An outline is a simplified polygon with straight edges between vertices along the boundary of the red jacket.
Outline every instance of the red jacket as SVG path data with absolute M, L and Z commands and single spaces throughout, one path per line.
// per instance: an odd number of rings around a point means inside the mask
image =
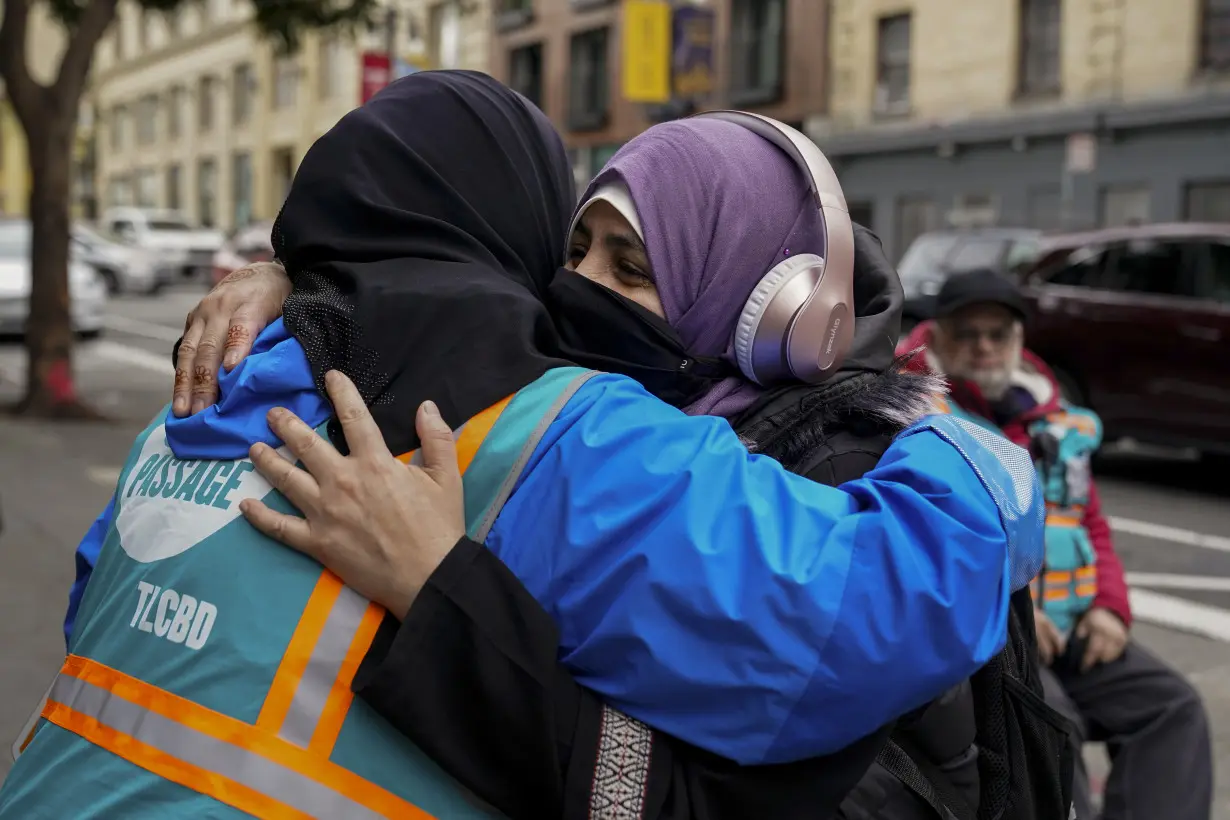
M 1115 550 L 1110 527 L 1101 510 L 1100 498 L 1095 483 L 1091 481 L 1089 499 L 1082 522 L 1095 549 L 1098 592 L 1093 605 L 1107 609 L 1118 615 L 1126 625 L 1131 625 L 1131 612 L 1126 581 L 1122 564 Z M 1028 426 L 1031 422 L 1059 408 L 1060 389 L 1049 367 L 1032 352 L 1024 350 L 1022 360 L 1023 366 L 1051 388 L 1047 395 L 1034 395 L 1039 404 L 1001 427 L 1003 434 L 1018 445 L 1029 448 Z M 927 350 L 931 340 L 932 322 L 924 322 L 918 326 L 898 345 L 897 355 L 917 351 L 906 366 L 912 370 L 941 370 Z M 991 409 L 977 386 L 968 381 L 949 378 L 948 383 L 952 400 L 969 412 L 992 419 Z

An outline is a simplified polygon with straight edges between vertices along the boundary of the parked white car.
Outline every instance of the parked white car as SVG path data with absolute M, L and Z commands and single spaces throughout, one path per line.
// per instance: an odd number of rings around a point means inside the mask
M 75 223 L 72 228 L 74 248 L 80 260 L 94 268 L 102 277 L 111 296 L 122 293 L 155 294 L 165 285 L 179 277 L 188 253 L 169 254 L 123 244 L 83 223 Z
M 24 331 L 28 312 L 32 281 L 30 263 L 31 227 L 27 220 L 0 219 L 0 335 L 21 335 Z M 94 269 L 77 258 L 77 254 L 70 250 L 69 273 L 70 307 L 74 331 L 85 336 L 97 336 L 103 331 L 107 291 L 105 282 Z
M 160 263 L 177 266 L 180 281 L 195 280 L 208 281 L 214 255 L 223 245 L 225 238 L 219 230 L 194 228 L 184 216 L 177 211 L 124 207 L 110 209 L 104 213 L 100 224 L 104 233 L 113 236 L 123 244 L 152 252 Z

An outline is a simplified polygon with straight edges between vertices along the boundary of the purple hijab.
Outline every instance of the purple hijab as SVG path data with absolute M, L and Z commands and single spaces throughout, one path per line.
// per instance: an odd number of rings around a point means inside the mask
M 823 253 L 823 224 L 801 172 L 784 152 L 749 130 L 721 120 L 687 119 L 655 125 L 626 144 L 593 180 L 581 200 L 582 207 L 600 186 L 619 179 L 626 185 L 640 218 L 647 252 L 667 320 L 693 355 L 733 359 L 733 332 L 747 298 L 765 273 L 788 254 Z M 753 403 L 763 390 L 742 376 L 724 380 L 684 410 L 689 414 L 734 417 Z

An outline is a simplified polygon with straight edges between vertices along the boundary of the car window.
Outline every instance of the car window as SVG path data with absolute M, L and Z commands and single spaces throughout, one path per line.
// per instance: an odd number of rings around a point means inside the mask
M 1100 245 L 1081 246 L 1067 253 L 1066 257 L 1061 257 L 1055 261 L 1052 274 L 1042 276 L 1048 284 L 1076 287 L 1099 288 L 1108 257 L 1107 249 Z
M 1198 270 L 1196 286 L 1196 297 L 1204 299 L 1209 299 L 1226 304 L 1230 304 L 1230 243 L 1210 242 L 1204 242 L 1193 245 L 1193 249 L 1198 249 Z
M 1021 275 L 1038 260 L 1040 249 L 1039 243 L 1035 240 L 1019 240 L 1012 243 L 1004 260 L 1004 265 L 1007 271 L 1015 276 Z
M 1113 262 L 1107 269 L 1104 285 L 1107 289 L 1125 292 L 1165 296 L 1190 296 L 1194 295 L 1184 264 L 1184 247 L 1181 243 L 1148 239 L 1136 239 L 1121 244 L 1117 247 Z
M 898 271 L 903 283 L 911 283 L 918 280 L 933 278 L 944 270 L 946 257 L 958 241 L 956 236 L 931 234 L 918 237 L 910 246 L 903 256 L 898 266 Z
M 981 268 L 990 268 L 997 271 L 1006 251 L 1007 240 L 996 238 L 970 238 L 961 243 L 948 257 L 945 267 L 952 273 L 963 272 Z
M 153 231 L 178 232 L 187 232 L 192 230 L 191 226 L 184 221 L 164 218 L 152 218 L 147 221 L 148 228 Z

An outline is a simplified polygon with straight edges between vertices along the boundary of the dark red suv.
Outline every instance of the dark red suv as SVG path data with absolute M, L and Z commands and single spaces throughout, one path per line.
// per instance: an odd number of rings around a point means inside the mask
M 1038 259 L 1021 277 L 1033 309 L 1026 344 L 1052 366 L 1070 400 L 1094 409 L 1103 419 L 1107 439 L 1126 437 L 1166 445 L 1193 447 L 1209 453 L 1230 453 L 1230 259 L 1230 224 L 1155 224 L 1046 237 Z

